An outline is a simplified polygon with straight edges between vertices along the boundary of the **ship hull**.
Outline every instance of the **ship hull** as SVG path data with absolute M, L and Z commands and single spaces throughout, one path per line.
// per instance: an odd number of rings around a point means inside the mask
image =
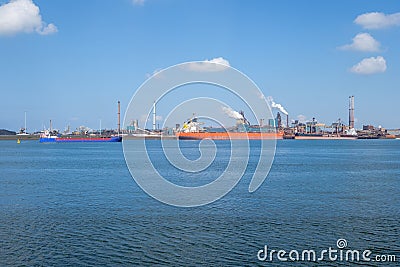
M 38 140 L 42 143 L 61 143 L 80 142 L 121 142 L 123 137 L 119 137 L 115 136 L 117 137 L 93 137 L 95 138 L 87 137 L 81 137 L 77 138 L 71 137 L 60 137 L 54 138 L 42 137 Z
M 294 139 L 299 140 L 354 140 L 358 139 L 357 136 L 321 136 L 311 135 L 309 136 L 304 135 L 300 136 L 295 136 Z
M 207 132 L 189 133 L 181 132 L 177 133 L 177 137 L 181 140 L 200 140 L 204 139 L 221 140 L 264 140 L 279 139 L 283 139 L 283 132 L 270 133 L 258 132 L 247 132 L 249 133 L 243 132 Z

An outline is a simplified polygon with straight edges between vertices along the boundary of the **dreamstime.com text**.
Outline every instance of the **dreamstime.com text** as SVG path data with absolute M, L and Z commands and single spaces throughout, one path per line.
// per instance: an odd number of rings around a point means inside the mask
M 289 250 L 291 251 L 269 249 L 266 244 L 263 249 L 258 251 L 257 256 L 258 260 L 268 262 L 279 261 L 284 262 L 297 261 L 316 262 L 325 261 L 358 262 L 375 262 L 379 263 L 396 262 L 397 260 L 396 255 L 390 254 L 375 254 L 370 250 L 363 250 L 347 249 L 347 240 L 343 239 L 338 239 L 335 248 L 330 247 L 319 251 L 310 249 L 300 250 Z

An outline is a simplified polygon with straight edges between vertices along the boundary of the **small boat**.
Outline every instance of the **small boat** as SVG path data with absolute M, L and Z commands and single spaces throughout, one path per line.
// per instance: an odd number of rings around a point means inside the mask
M 64 135 L 59 134 L 55 131 L 52 131 L 52 122 L 50 119 L 50 130 L 46 130 L 41 133 L 39 141 L 41 143 L 59 143 L 82 142 L 122 142 L 122 136 L 120 136 L 120 101 L 118 101 L 118 135 L 105 136 L 99 135 L 95 136 L 85 135 L 76 136 L 72 135 Z

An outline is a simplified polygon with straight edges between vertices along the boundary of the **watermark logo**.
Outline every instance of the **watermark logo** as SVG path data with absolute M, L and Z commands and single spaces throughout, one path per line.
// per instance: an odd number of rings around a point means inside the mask
M 337 246 L 339 249 L 343 249 L 347 247 L 347 240 L 345 239 L 338 239 L 337 242 Z
M 374 254 L 370 249 L 360 250 L 352 249 L 348 248 L 348 244 L 346 239 L 338 239 L 336 243 L 336 247 L 330 247 L 326 249 L 318 250 L 311 249 L 295 250 L 281 250 L 269 249 L 266 244 L 263 249 L 259 250 L 257 254 L 257 259 L 260 261 L 271 262 L 278 261 L 285 262 L 289 261 L 296 262 L 294 261 L 315 262 L 325 262 L 329 261 L 334 262 L 340 261 L 341 262 L 379 262 L 383 263 L 388 262 L 396 262 L 396 255 L 392 254 Z
M 182 94 L 174 98 L 182 101 L 172 105 L 168 102 L 169 113 L 163 120 L 162 128 L 169 122 L 174 126 L 177 122 L 171 120 L 179 114 L 185 113 L 189 115 L 196 114 L 189 123 L 183 125 L 185 131 L 192 133 L 198 132 L 192 124 L 200 118 L 204 118 L 223 127 L 221 120 L 216 114 L 224 113 L 238 121 L 242 120 L 248 126 L 243 115 L 238 112 L 231 105 L 228 97 L 211 96 L 194 94 L 190 96 L 190 90 L 182 90 L 185 87 L 200 85 L 212 86 L 237 99 L 248 111 L 246 118 L 253 118 L 253 122 L 266 121 L 273 118 L 271 110 L 264 95 L 254 82 L 241 72 L 227 65 L 208 61 L 189 62 L 173 66 L 157 72 L 140 86 L 134 94 L 126 110 L 124 122 L 124 128 L 131 124 L 132 120 L 144 115 L 145 121 L 153 119 L 155 124 L 157 117 L 154 111 L 155 105 L 160 106 L 167 97 L 176 91 L 181 90 Z M 246 134 L 244 139 L 238 140 L 233 132 L 226 130 L 230 144 L 230 159 L 223 169 L 211 182 L 197 186 L 191 186 L 176 184 L 167 179 L 149 155 L 149 147 L 146 139 L 138 140 L 123 140 L 123 149 L 126 163 L 133 178 L 136 182 L 147 194 L 164 203 L 175 206 L 184 207 L 191 207 L 205 205 L 213 202 L 224 196 L 233 189 L 245 173 L 250 157 L 250 141 Z M 213 138 L 200 141 L 198 146 L 200 157 L 193 159 L 186 157 L 181 150 L 181 142 L 177 139 L 167 139 L 162 136 L 161 140 L 163 154 L 172 167 L 180 171 L 179 176 L 184 178 L 185 174 L 202 173 L 209 176 L 214 172 L 206 173 L 218 155 L 218 147 Z M 248 188 L 249 192 L 255 192 L 267 177 L 273 161 L 276 146 L 275 133 L 267 140 L 260 140 L 256 142 L 259 149 L 258 161 Z

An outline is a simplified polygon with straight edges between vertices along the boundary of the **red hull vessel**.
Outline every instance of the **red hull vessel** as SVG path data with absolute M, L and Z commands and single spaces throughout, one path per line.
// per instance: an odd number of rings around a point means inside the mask
M 283 132 L 227 132 L 180 132 L 176 134 L 179 139 L 194 140 L 210 139 L 217 140 L 231 140 L 229 139 L 238 140 L 247 140 L 245 139 L 254 140 L 264 140 L 279 139 L 283 139 Z
M 192 140 L 212 139 L 213 140 L 264 140 L 283 139 L 284 132 L 278 130 L 273 126 L 268 125 L 264 126 L 258 125 L 251 125 L 244 116 L 244 112 L 242 111 L 238 113 L 237 112 L 238 116 L 236 126 L 227 129 L 223 128 L 202 127 L 203 122 L 199 122 L 197 117 L 193 117 L 184 123 L 182 128 L 176 133 L 177 138 L 181 139 Z

